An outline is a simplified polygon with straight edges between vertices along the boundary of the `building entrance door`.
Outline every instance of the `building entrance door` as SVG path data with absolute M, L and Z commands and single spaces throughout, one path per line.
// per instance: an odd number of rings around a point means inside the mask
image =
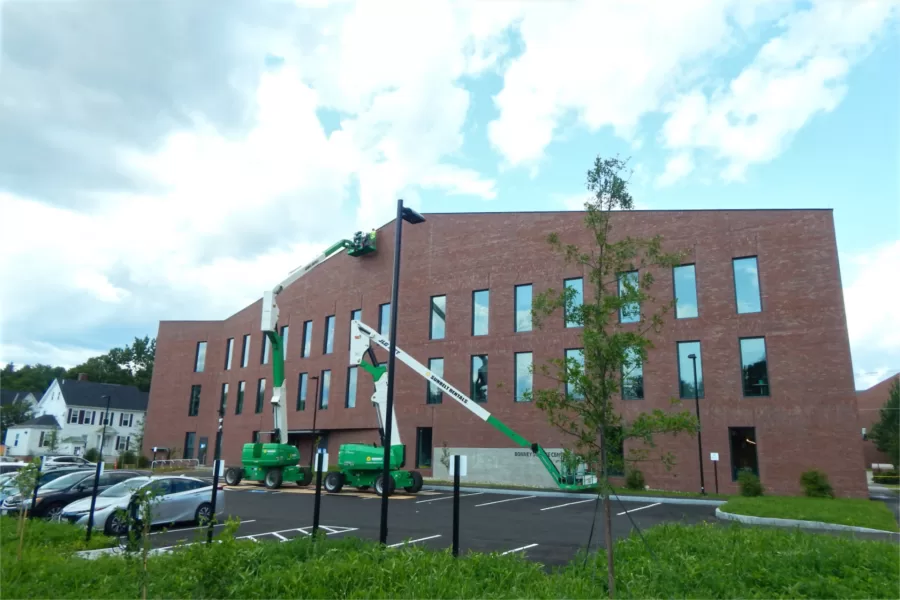
M 740 470 L 748 469 L 754 473 L 757 477 L 759 476 L 757 451 L 755 433 L 755 427 L 729 427 L 732 481 L 736 481 Z

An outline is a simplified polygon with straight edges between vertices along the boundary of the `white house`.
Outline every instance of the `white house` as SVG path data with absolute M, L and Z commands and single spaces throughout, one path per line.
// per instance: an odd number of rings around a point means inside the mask
M 57 447 L 54 453 L 83 455 L 88 448 L 100 448 L 103 431 L 105 424 L 105 436 L 102 440 L 102 453 L 105 460 L 112 460 L 124 450 L 140 451 L 136 444 L 147 409 L 149 394 L 141 391 L 135 386 L 89 382 L 84 375 L 79 375 L 79 380 L 55 379 L 33 409 L 35 417 L 29 421 L 9 428 L 5 440 L 7 456 L 38 456 L 50 453 L 52 431 L 56 431 Z M 104 418 L 108 395 L 110 404 L 109 419 Z

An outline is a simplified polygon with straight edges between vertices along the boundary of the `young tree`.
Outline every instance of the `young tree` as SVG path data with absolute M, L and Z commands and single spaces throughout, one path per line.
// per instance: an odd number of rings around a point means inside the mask
M 890 389 L 888 398 L 880 412 L 880 420 L 872 427 L 869 437 L 874 443 L 877 449 L 887 454 L 895 468 L 900 468 L 900 379 L 895 378 Z
M 661 331 L 664 313 L 672 306 L 669 302 L 650 314 L 647 308 L 657 301 L 650 294 L 654 268 L 670 268 L 680 263 L 684 253 L 666 253 L 660 236 L 645 239 L 613 235 L 614 211 L 633 210 L 633 200 L 623 174 L 627 163 L 617 158 L 597 158 L 587 174 L 587 188 L 593 196 L 585 205 L 585 223 L 591 239 L 591 247 L 583 248 L 563 242 L 555 231 L 549 234 L 546 241 L 563 256 L 566 263 L 579 265 L 585 272 L 585 286 L 593 291 L 591 300 L 580 300 L 576 289 L 550 290 L 535 296 L 532 311 L 535 327 L 541 328 L 548 317 L 561 310 L 568 325 L 581 329 L 583 347 L 579 355 L 553 360 L 534 369 L 562 385 L 555 388 L 535 389 L 532 394 L 538 407 L 545 412 L 550 423 L 573 438 L 576 454 L 589 466 L 598 467 L 598 491 L 603 500 L 610 598 L 615 595 L 615 583 L 609 495 L 610 472 L 624 472 L 625 462 L 653 460 L 654 436 L 661 434 L 696 433 L 698 423 L 689 410 L 669 412 L 659 409 L 644 413 L 627 422 L 616 412 L 614 400 L 625 387 L 632 394 L 644 381 L 634 372 L 646 359 L 652 344 L 648 334 Z M 658 457 L 668 469 L 675 462 L 672 454 L 660 452 Z M 621 449 L 628 438 L 636 441 L 627 458 Z

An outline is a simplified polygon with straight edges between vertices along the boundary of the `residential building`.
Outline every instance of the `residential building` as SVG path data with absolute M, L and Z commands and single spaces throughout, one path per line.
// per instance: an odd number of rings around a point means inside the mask
M 113 460 L 124 450 L 141 450 L 138 446 L 142 423 L 146 416 L 149 394 L 134 386 L 100 383 L 88 381 L 85 375 L 79 375 L 79 380 L 55 379 L 34 407 L 34 418 L 25 423 L 10 427 L 6 435 L 7 456 L 38 456 L 51 453 L 52 432 L 56 430 L 56 454 L 69 454 L 82 455 L 90 448 L 100 448 L 105 460 Z M 105 418 L 107 394 L 110 398 L 109 418 Z M 104 421 L 107 426 L 103 437 Z
M 672 410 L 670 399 L 681 398 L 681 410 L 695 411 L 693 365 L 688 356 L 696 355 L 706 491 L 734 493 L 739 468 L 757 472 L 769 493 L 799 493 L 801 473 L 812 468 L 824 470 L 839 495 L 863 497 L 867 491 L 832 210 L 700 210 L 696 211 L 623 211 L 612 215 L 613 237 L 662 235 L 666 250 L 688 250 L 684 263 L 672 270 L 652 269 L 656 302 L 677 301 L 644 364 L 627 375 L 616 409 L 627 419 L 652 409 Z M 548 233 L 557 231 L 565 242 L 591 247 L 583 212 L 427 214 L 425 223 L 404 227 L 397 343 L 524 437 L 539 443 L 556 456 L 573 441 L 552 426 L 534 402 L 523 402 L 523 391 L 556 384 L 532 370 L 554 358 L 578 357 L 582 333 L 560 314 L 536 329 L 529 314 L 533 299 L 542 291 L 570 286 L 587 302 L 594 297 L 588 271 L 564 262 L 545 240 Z M 359 319 L 387 334 L 390 315 L 393 221 L 379 230 L 379 251 L 361 258 L 338 254 L 283 291 L 279 298 L 289 399 L 289 439 L 308 461 L 314 421 L 327 451 L 335 457 L 341 443 L 378 441 L 377 418 L 369 399 L 374 388 L 364 372 L 348 364 L 350 319 Z M 270 348 L 260 330 L 261 299 L 222 321 L 166 321 L 160 322 L 145 445 L 182 448 L 184 457 L 197 457 L 198 448 L 215 438 L 219 403 L 225 403 L 223 456 L 228 464 L 239 464 L 242 445 L 272 427 Z M 407 446 L 407 468 L 419 468 L 425 476 L 446 477 L 445 450 L 469 455 L 469 481 L 552 484 L 537 459 L 398 362 L 395 402 L 401 438 Z M 670 471 L 657 462 L 639 465 L 652 488 L 692 491 L 701 489 L 696 436 L 657 437 L 658 450 L 674 453 L 676 464 Z M 641 326 L 625 313 L 621 327 Z
M 859 423 L 864 457 L 864 466 L 870 470 L 875 465 L 884 465 L 893 463 L 886 453 L 878 450 L 872 440 L 867 437 L 873 426 L 880 420 L 881 410 L 888 400 L 891 386 L 896 383 L 900 383 L 900 373 L 896 373 L 865 390 L 857 391 L 856 396 L 859 414 Z

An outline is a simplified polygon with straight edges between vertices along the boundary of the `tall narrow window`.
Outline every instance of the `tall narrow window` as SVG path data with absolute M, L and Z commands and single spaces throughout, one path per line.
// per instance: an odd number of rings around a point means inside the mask
M 515 332 L 527 332 L 532 330 L 532 284 L 515 285 Z
M 329 354 L 333 352 L 334 346 L 334 338 L 335 318 L 334 314 L 326 317 L 325 324 L 325 334 L 324 339 L 323 354 Z
M 638 271 L 630 271 L 619 275 L 618 281 L 619 293 L 619 297 L 626 297 L 639 291 L 639 275 Z M 620 323 L 632 323 L 640 321 L 640 307 L 638 302 L 628 302 L 620 307 Z
M 311 348 L 312 330 L 313 322 L 310 320 L 304 322 L 303 327 L 303 341 L 302 352 L 301 356 L 304 358 L 309 357 L 311 353 Z
M 228 338 L 226 345 L 226 351 L 225 370 L 229 370 L 231 369 L 233 353 L 234 345 L 234 338 Z
M 195 365 L 194 372 L 203 372 L 205 367 L 205 362 L 207 343 L 206 341 L 202 341 L 197 343 L 196 351 L 195 356 Z
M 265 391 L 266 385 L 266 379 L 261 377 L 258 381 L 255 410 L 256 413 L 263 413 Z
M 235 408 L 235 415 L 239 415 L 242 413 L 245 393 L 246 387 L 246 381 L 239 381 L 239 384 Z
M 533 378 L 531 370 L 532 362 L 532 352 L 520 352 L 515 354 L 515 372 L 516 376 L 515 383 L 515 402 L 529 401 L 531 397 L 527 395 L 532 391 L 532 382 Z
M 221 391 L 220 408 L 221 414 L 225 415 L 225 411 L 227 407 L 227 398 L 229 390 L 229 383 L 223 383 Z
M 298 383 L 298 391 L 296 407 L 296 411 L 305 411 L 306 405 L 308 382 L 308 373 L 300 373 Z
M 622 366 L 622 381 L 621 386 L 622 398 L 626 400 L 640 399 L 644 399 L 643 380 L 643 368 L 642 359 L 639 353 L 633 348 L 629 348 L 625 353 L 625 360 Z
M 190 459 L 194 458 L 194 443 L 196 435 L 196 432 L 187 432 L 185 438 L 185 443 L 183 453 L 183 459 Z M 105 446 L 106 440 L 103 440 Z
M 442 404 L 442 391 L 437 385 L 429 381 L 427 384 L 427 389 L 426 404 Z M 434 375 L 443 378 L 444 362 L 444 358 L 429 358 L 428 368 Z
M 384 336 L 388 336 L 390 328 L 390 317 L 391 307 L 390 303 L 386 303 L 379 306 L 379 333 Z
M 757 256 L 733 259 L 733 269 L 737 312 L 743 314 L 761 312 L 761 300 Z
M 432 427 L 417 427 L 416 446 L 416 468 L 430 468 L 432 464 L 433 442 Z
M 261 349 L 260 364 L 268 364 L 271 346 L 271 341 L 268 335 L 267 336 L 264 331 L 263 336 L 263 341 Z
M 201 391 L 201 385 L 197 384 L 191 386 L 191 391 L 189 403 L 189 407 L 188 416 L 197 416 L 199 412 L 199 408 Z M 112 424 L 110 418 L 110 425 Z
M 583 304 L 583 278 L 573 278 L 564 280 L 564 284 L 566 289 L 567 299 L 571 294 L 571 300 L 568 300 L 565 309 L 565 326 L 569 328 L 582 326 L 582 320 L 580 316 L 580 308 Z
M 577 366 L 577 370 L 572 370 L 572 366 L 567 366 L 567 373 L 571 376 L 582 374 L 584 366 L 584 356 L 583 349 L 566 349 L 565 356 L 567 363 L 574 361 Z M 577 400 L 584 400 L 583 392 L 579 390 L 579 386 L 575 385 L 575 376 L 566 382 L 566 393 L 568 397 Z
M 245 369 L 248 365 L 250 346 L 251 337 L 249 333 L 243 336 L 241 367 Z
M 361 309 L 356 309 L 351 311 L 350 320 L 353 321 L 361 321 L 362 312 Z M 348 345 L 352 343 L 352 330 L 348 336 Z
M 488 334 L 489 330 L 489 290 L 478 290 L 473 292 L 472 303 L 472 335 L 479 336 Z
M 430 325 L 430 339 L 436 340 L 439 339 L 444 339 L 445 335 L 446 317 L 446 296 L 431 296 Z
M 321 390 L 319 402 L 319 409 L 327 409 L 328 407 L 330 390 L 331 374 L 331 370 L 323 370 L 321 377 Z
M 695 264 L 688 264 L 674 267 L 673 272 L 675 303 L 675 317 L 678 319 L 697 317 L 699 313 L 698 306 Z
M 756 338 L 740 338 L 740 347 L 742 366 L 743 396 L 769 396 L 769 384 L 767 368 L 767 360 L 765 338 L 760 337 Z
M 289 327 L 290 326 L 286 325 L 281 328 L 282 348 L 282 354 L 284 359 L 287 359 L 288 355 L 287 352 L 289 331 Z
M 680 384 L 680 398 L 685 399 L 691 399 L 695 398 L 694 374 L 693 367 L 693 360 L 689 356 L 693 354 L 696 358 L 697 394 L 699 398 L 704 398 L 704 390 L 701 355 L 701 346 L 699 341 L 686 341 L 684 342 L 678 342 L 678 364 Z
M 356 405 L 357 381 L 357 366 L 350 366 L 348 369 L 347 385 L 345 405 L 346 408 L 354 408 Z
M 476 402 L 483 403 L 487 401 L 488 397 L 488 355 L 474 355 L 471 357 L 470 396 Z

